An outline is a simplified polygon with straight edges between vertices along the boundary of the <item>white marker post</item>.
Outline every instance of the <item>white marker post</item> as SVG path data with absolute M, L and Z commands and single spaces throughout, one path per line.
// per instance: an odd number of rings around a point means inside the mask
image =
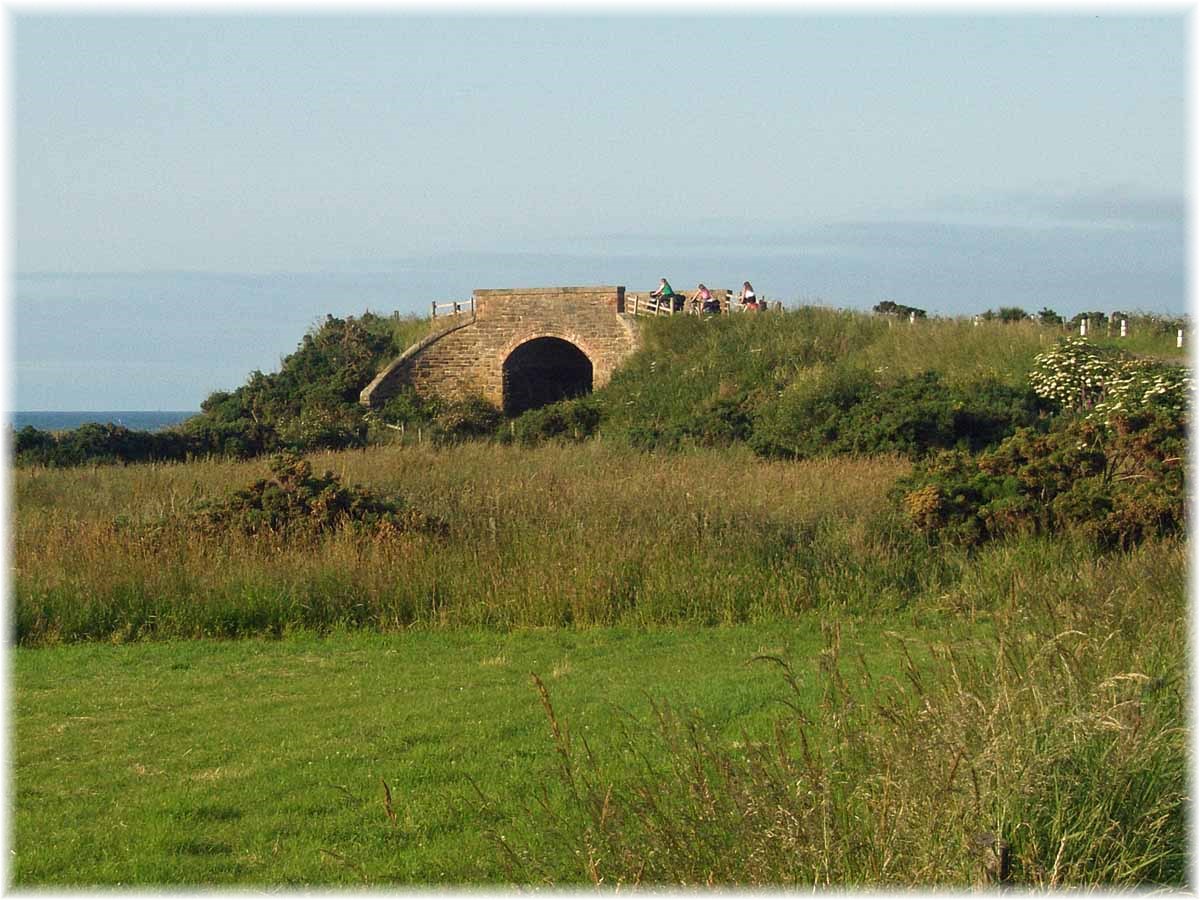
M 910 312 L 909 322 L 912 326 L 915 322 L 915 312 Z
M 1127 335 L 1127 321 L 1123 318 L 1120 323 L 1120 337 L 1125 338 Z
M 1177 348 L 1183 348 L 1184 329 L 1180 328 L 1177 333 Z
M 1080 320 L 1080 336 L 1086 336 L 1087 334 L 1088 319 L 1085 317 Z

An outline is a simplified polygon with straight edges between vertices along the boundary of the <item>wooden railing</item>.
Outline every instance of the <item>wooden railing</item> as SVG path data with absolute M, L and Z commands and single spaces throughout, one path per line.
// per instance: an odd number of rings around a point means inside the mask
M 683 295 L 681 309 L 675 310 L 671 298 L 653 298 L 646 292 L 626 292 L 625 297 L 625 312 L 637 316 L 652 316 L 682 314 L 696 315 L 702 313 L 701 304 L 690 295 Z M 720 314 L 724 315 L 741 311 L 740 305 L 732 291 L 714 289 L 710 291 L 720 305 Z M 760 298 L 760 309 L 778 308 L 778 302 Z
M 474 297 L 472 296 L 468 301 L 447 301 L 443 302 L 431 301 L 431 318 L 435 318 L 456 315 L 467 312 L 474 316 Z

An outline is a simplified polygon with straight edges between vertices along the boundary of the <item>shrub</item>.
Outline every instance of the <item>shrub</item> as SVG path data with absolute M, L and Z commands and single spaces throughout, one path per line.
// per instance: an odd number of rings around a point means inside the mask
M 916 459 L 936 450 L 956 447 L 976 451 L 998 443 L 1019 427 L 1033 425 L 1041 410 L 1034 394 L 993 380 L 982 380 L 959 387 L 945 384 L 940 374 L 931 371 L 904 378 L 885 388 L 876 388 L 862 370 L 835 370 L 817 377 L 786 393 L 755 424 L 751 443 L 761 455 L 792 458 L 843 453 L 872 453 L 899 452 Z
M 445 444 L 451 444 L 470 439 L 494 436 L 503 419 L 503 415 L 499 409 L 481 397 L 472 397 L 446 404 L 441 408 L 433 421 L 433 432 L 435 441 Z
M 543 407 L 526 411 L 512 421 L 512 437 L 525 446 L 531 446 L 552 439 L 581 440 L 593 436 L 601 420 L 600 405 L 589 396 L 556 402 Z
M 209 452 L 234 456 L 249 456 L 286 446 L 299 451 L 363 446 L 367 433 L 365 414 L 358 402 L 359 394 L 383 365 L 405 348 L 398 343 L 412 338 L 416 326 L 406 327 L 407 322 L 366 312 L 360 317 L 327 317 L 304 336 L 297 350 L 283 359 L 278 373 L 266 374 L 255 370 L 244 385 L 231 392 L 216 391 L 202 403 L 202 413 L 188 422 L 185 429 L 199 436 Z
M 857 367 L 815 365 L 797 373 L 795 378 L 780 394 L 776 400 L 765 405 L 756 416 L 750 441 L 755 452 L 764 456 L 778 458 L 804 458 L 828 454 L 840 434 L 842 419 L 850 409 L 868 397 L 873 388 L 872 379 L 867 372 Z
M 59 433 L 46 432 L 27 426 L 17 433 L 14 448 L 15 461 L 22 465 L 71 466 L 86 464 L 122 464 L 142 462 L 182 460 L 197 452 L 196 442 L 187 435 L 175 430 L 158 432 L 136 431 L 114 424 L 86 423 L 77 428 Z
M 25 426 L 16 433 L 13 444 L 14 454 L 19 463 L 48 465 L 56 443 L 53 433 L 37 429 L 32 426 Z
M 691 419 L 682 426 L 681 433 L 691 438 L 702 446 L 727 446 L 733 443 L 746 441 L 751 435 L 753 427 L 753 412 L 748 391 L 738 391 L 728 382 L 722 382 L 712 396 L 705 402 Z
M 1111 429 L 1086 419 L 1073 419 L 1046 435 L 1024 428 L 992 450 L 974 457 L 962 452 L 941 454 L 898 481 L 892 493 L 914 527 L 929 536 L 970 545 L 1013 534 L 1076 531 L 1103 549 L 1129 549 L 1151 536 L 1177 534 L 1185 527 L 1185 427 L 1182 418 L 1147 412 L 1139 416 L 1118 418 Z
M 258 480 L 222 500 L 200 505 L 190 516 L 191 522 L 205 532 L 220 534 L 232 529 L 247 534 L 276 533 L 316 535 L 347 527 L 364 528 L 380 533 L 392 534 L 413 531 L 444 533 L 445 523 L 410 507 L 399 496 L 383 496 L 357 485 L 343 486 L 331 471 L 315 477 L 309 462 L 297 454 L 286 451 L 273 457 L 270 462 L 270 478 Z
M 904 318 L 908 318 L 912 316 L 923 319 L 927 317 L 927 311 L 923 309 L 896 303 L 894 301 L 886 300 L 877 304 L 873 307 L 873 311 L 878 314 L 897 316 Z
M 429 424 L 435 419 L 439 411 L 439 402 L 434 398 L 424 398 L 409 386 L 405 386 L 381 406 L 377 413 L 378 418 L 387 423 L 394 424 Z
M 1136 358 L 1115 349 L 1100 347 L 1083 338 L 1068 338 L 1059 341 L 1056 346 L 1036 356 L 1028 379 L 1036 394 L 1065 410 L 1080 411 L 1095 421 L 1109 423 L 1119 416 L 1154 411 L 1177 417 L 1186 414 L 1192 384 L 1186 367 L 1149 359 Z
M 1033 390 L 1041 397 L 1057 404 L 1064 409 L 1090 409 L 1103 394 L 1104 389 L 1116 368 L 1118 355 L 1116 351 L 1100 347 L 1082 337 L 1073 337 L 1060 340 L 1054 347 L 1036 356 L 1028 378 Z

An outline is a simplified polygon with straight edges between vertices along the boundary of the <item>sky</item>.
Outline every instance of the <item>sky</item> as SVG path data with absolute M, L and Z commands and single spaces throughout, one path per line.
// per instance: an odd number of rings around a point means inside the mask
M 647 288 L 667 274 L 676 288 L 754 280 L 760 292 L 786 300 L 866 308 L 885 298 L 952 316 L 1006 306 L 1182 312 L 1186 307 L 1187 23 L 1183 10 L 1138 15 L 1112 10 L 993 14 L 899 11 L 833 15 L 814 11 L 564 14 L 476 10 L 437 16 L 415 10 L 268 14 L 54 13 L 10 11 L 14 364 L 10 409 L 195 409 L 210 390 L 235 388 L 253 368 L 270 371 L 324 312 L 425 311 L 430 300 L 467 295 L 473 288 L 595 283 Z

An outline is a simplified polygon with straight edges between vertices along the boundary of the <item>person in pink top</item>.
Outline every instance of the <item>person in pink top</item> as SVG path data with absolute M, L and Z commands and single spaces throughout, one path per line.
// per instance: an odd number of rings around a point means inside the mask
M 713 296 L 710 290 L 702 283 L 700 283 L 695 294 L 692 299 L 693 306 L 700 306 L 700 311 L 705 314 L 714 314 L 720 312 L 720 304 Z

